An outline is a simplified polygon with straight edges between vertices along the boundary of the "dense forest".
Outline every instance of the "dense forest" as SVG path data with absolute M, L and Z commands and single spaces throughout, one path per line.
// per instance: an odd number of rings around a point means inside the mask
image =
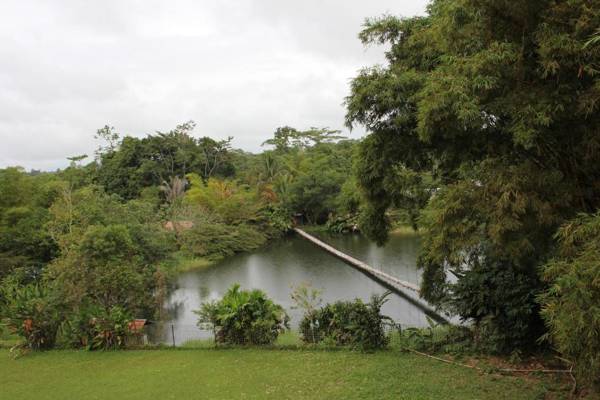
M 219 141 L 206 137 L 196 138 L 193 134 L 194 124 L 191 120 L 168 132 L 159 132 L 140 139 L 121 135 L 108 126 L 98 130 L 96 137 L 100 144 L 92 161 L 85 163 L 86 155 L 70 157 L 70 167 L 54 172 L 28 172 L 18 167 L 0 169 L 0 278 L 4 278 L 0 300 L 11 315 L 50 313 L 54 324 L 50 330 L 40 329 L 45 346 L 51 346 L 62 319 L 55 313 L 72 318 L 73 341 L 84 341 L 77 327 L 91 315 L 104 318 L 110 325 L 117 319 L 158 317 L 172 277 L 176 272 L 213 263 L 226 256 L 253 249 L 288 232 L 294 218 L 310 223 L 323 224 L 333 221 L 332 230 L 353 226 L 359 203 L 354 179 L 348 179 L 356 142 L 340 137 L 337 131 L 313 128 L 303 131 L 288 127 L 280 127 L 264 145 L 268 149 L 258 155 L 231 148 L 231 138 Z
M 427 16 L 402 19 L 390 16 L 367 20 L 359 37 L 365 45 L 385 44 L 386 64 L 363 69 L 352 81 L 346 103 L 348 127 L 365 126 L 369 134 L 360 141 L 348 140 L 332 129 L 279 127 L 259 155 L 232 148 L 232 139 L 220 140 L 195 136 L 193 121 L 142 138 L 123 136 L 108 125 L 95 134 L 100 144 L 91 162 L 86 156 L 73 156 L 69 168 L 54 172 L 28 172 L 19 167 L 0 169 L 0 308 L 15 329 L 40 348 L 52 347 L 57 337 L 76 345 L 91 336 L 85 323 L 91 314 L 109 325 L 136 317 L 156 317 L 175 272 L 256 248 L 288 231 L 294 222 L 323 225 L 335 233 L 358 229 L 382 245 L 393 226 L 404 223 L 421 232 L 423 244 L 418 263 L 423 272 L 421 295 L 433 306 L 457 315 L 471 327 L 479 350 L 491 353 L 557 350 L 574 363 L 581 377 L 593 380 L 600 376 L 600 44 L 600 5 L 595 1 L 543 1 L 439 0 L 431 2 Z

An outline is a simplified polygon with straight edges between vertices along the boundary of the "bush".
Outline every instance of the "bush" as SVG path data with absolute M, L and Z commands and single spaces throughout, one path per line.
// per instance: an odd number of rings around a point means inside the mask
M 279 205 L 277 206 L 269 206 L 261 210 L 261 217 L 268 222 L 260 226 L 269 238 L 274 238 L 279 237 L 288 232 L 293 228 L 292 218 L 290 217 L 291 211 Z
M 235 226 L 228 225 L 217 222 L 209 222 L 196 225 L 191 230 L 187 231 L 183 234 L 183 250 L 197 257 L 220 258 L 230 256 L 236 253 L 256 249 L 265 243 L 266 237 L 253 226 L 243 224 Z
M 85 300 L 107 310 L 115 306 L 124 308 L 137 317 L 151 317 L 156 310 L 156 295 L 160 289 L 156 273 L 162 250 L 143 240 L 154 240 L 139 233 L 142 228 L 123 225 L 91 225 L 86 230 L 69 251 L 47 267 L 47 276 L 55 281 L 71 309 L 78 309 Z
M 239 284 L 234 284 L 220 301 L 203 303 L 201 310 L 195 311 L 199 316 L 199 324 L 208 323 L 213 325 L 215 332 L 215 339 L 216 343 L 235 344 L 257 344 L 261 345 L 272 344 L 277 338 L 288 326 L 289 317 L 281 306 L 274 303 L 260 290 L 245 291 L 241 290 Z
M 547 264 L 543 272 L 543 277 L 550 286 L 548 290 L 539 297 L 542 307 L 542 313 L 550 332 L 545 337 L 551 340 L 562 354 L 575 363 L 575 371 L 583 380 L 600 382 L 600 212 L 595 215 L 584 215 L 564 225 L 558 232 L 557 237 L 560 244 L 560 255 Z
M 351 214 L 344 216 L 330 216 L 326 224 L 327 230 L 332 233 L 343 233 L 356 232 L 359 230 L 358 225 L 358 214 Z
M 339 346 L 348 346 L 364 350 L 372 350 L 386 347 L 389 341 L 385 333 L 385 322 L 392 320 L 388 317 L 382 315 L 380 310 L 390 292 L 388 292 L 380 296 L 374 295 L 368 304 L 359 299 L 352 301 L 339 301 L 332 304 L 328 304 L 312 313 L 306 314 L 300 324 L 300 330 L 304 343 L 317 343 L 322 341 L 331 342 Z
M 129 324 L 132 319 L 130 315 L 121 307 L 116 306 L 106 310 L 99 307 L 90 306 L 80 309 L 78 313 L 74 313 L 64 326 L 63 333 L 68 344 L 73 347 L 84 347 L 90 350 L 105 350 L 123 348 L 129 335 Z
M 11 332 L 23 338 L 25 347 L 34 350 L 50 349 L 54 347 L 58 330 L 62 322 L 63 317 L 62 302 L 56 292 L 50 288 L 34 284 L 21 286 L 7 282 L 1 288 L 4 301 L 2 313 L 5 317 L 5 322 Z
M 544 326 L 539 314 L 539 305 L 535 300 L 536 294 L 540 292 L 539 278 L 534 270 L 527 272 L 508 264 L 490 262 L 489 264 L 475 266 L 470 270 L 464 273 L 453 287 L 453 298 L 451 302 L 455 312 L 464 320 L 473 320 L 475 346 L 482 352 L 497 354 L 508 354 L 517 349 L 535 350 L 538 338 L 544 333 Z

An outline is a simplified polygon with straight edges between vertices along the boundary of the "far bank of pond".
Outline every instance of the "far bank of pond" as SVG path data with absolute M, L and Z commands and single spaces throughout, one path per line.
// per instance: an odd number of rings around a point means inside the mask
M 170 294 L 166 305 L 170 318 L 165 325 L 164 335 L 170 339 L 172 324 L 177 343 L 210 336 L 210 332 L 201 332 L 196 328 L 197 316 L 193 311 L 199 309 L 202 302 L 220 298 L 233 283 L 239 283 L 243 289 L 255 288 L 263 290 L 277 303 L 285 307 L 291 318 L 291 326 L 296 327 L 301 318 L 301 311 L 292 309 L 293 303 L 290 296 L 293 286 L 305 283 L 322 290 L 323 302 L 360 298 L 368 302 L 371 295 L 386 292 L 385 288 L 365 275 L 307 241 L 295 235 L 289 235 L 251 253 L 239 254 L 221 261 L 210 267 L 181 273 L 177 279 L 177 289 Z M 378 247 L 360 234 L 338 235 L 320 235 L 322 239 L 339 249 L 371 265 L 409 282 L 420 283 L 420 272 L 415 266 L 420 244 L 419 235 L 394 234 L 384 247 Z M 428 325 L 423 311 L 402 297 L 392 293 L 382 312 L 404 326 L 422 327 Z

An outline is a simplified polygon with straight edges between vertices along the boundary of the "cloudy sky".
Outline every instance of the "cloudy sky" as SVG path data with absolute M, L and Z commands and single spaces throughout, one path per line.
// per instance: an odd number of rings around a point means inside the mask
M 96 144 L 93 136 L 97 128 L 110 124 L 121 133 L 140 137 L 158 130 L 166 131 L 187 120 L 197 121 L 195 135 L 219 138 L 234 136 L 234 146 L 256 152 L 277 126 L 290 125 L 301 129 L 315 126 L 343 129 L 343 99 L 348 93 L 349 81 L 361 67 L 382 61 L 382 48 L 364 49 L 356 37 L 365 18 L 389 13 L 406 17 L 424 13 L 427 0 L 302 0 L 192 0 L 188 1 L 122 0 L 85 1 L 77 0 L 0 0 L 0 167 L 15 165 L 39 169 L 53 169 L 67 165 L 65 157 L 85 153 L 92 155 Z M 351 136 L 363 134 L 357 129 Z

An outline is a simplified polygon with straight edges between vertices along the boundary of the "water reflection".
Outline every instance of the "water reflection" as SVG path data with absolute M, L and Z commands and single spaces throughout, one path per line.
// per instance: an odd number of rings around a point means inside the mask
M 202 302 L 219 299 L 233 283 L 239 283 L 243 289 L 262 289 L 277 303 L 285 307 L 291 318 L 291 325 L 296 327 L 301 318 L 301 310 L 292 310 L 291 287 L 308 281 L 313 287 L 321 289 L 324 302 L 357 298 L 368 301 L 371 295 L 383 293 L 386 289 L 363 274 L 296 235 L 275 242 L 253 253 L 236 255 L 208 269 L 183 273 L 177 278 L 178 288 L 172 292 L 166 305 L 171 319 L 165 324 L 165 339 L 171 340 L 170 323 L 174 325 L 177 344 L 190 339 L 211 336 L 208 332 L 202 333 L 194 328 L 198 317 L 193 311 L 199 309 Z M 390 241 L 385 247 L 379 248 L 359 234 L 342 236 L 322 237 L 326 241 L 357 258 L 407 281 L 419 283 L 420 274 L 415 265 L 419 244 L 418 236 L 392 236 Z M 427 326 L 426 318 L 421 310 L 400 296 L 392 294 L 382 311 L 405 326 Z

